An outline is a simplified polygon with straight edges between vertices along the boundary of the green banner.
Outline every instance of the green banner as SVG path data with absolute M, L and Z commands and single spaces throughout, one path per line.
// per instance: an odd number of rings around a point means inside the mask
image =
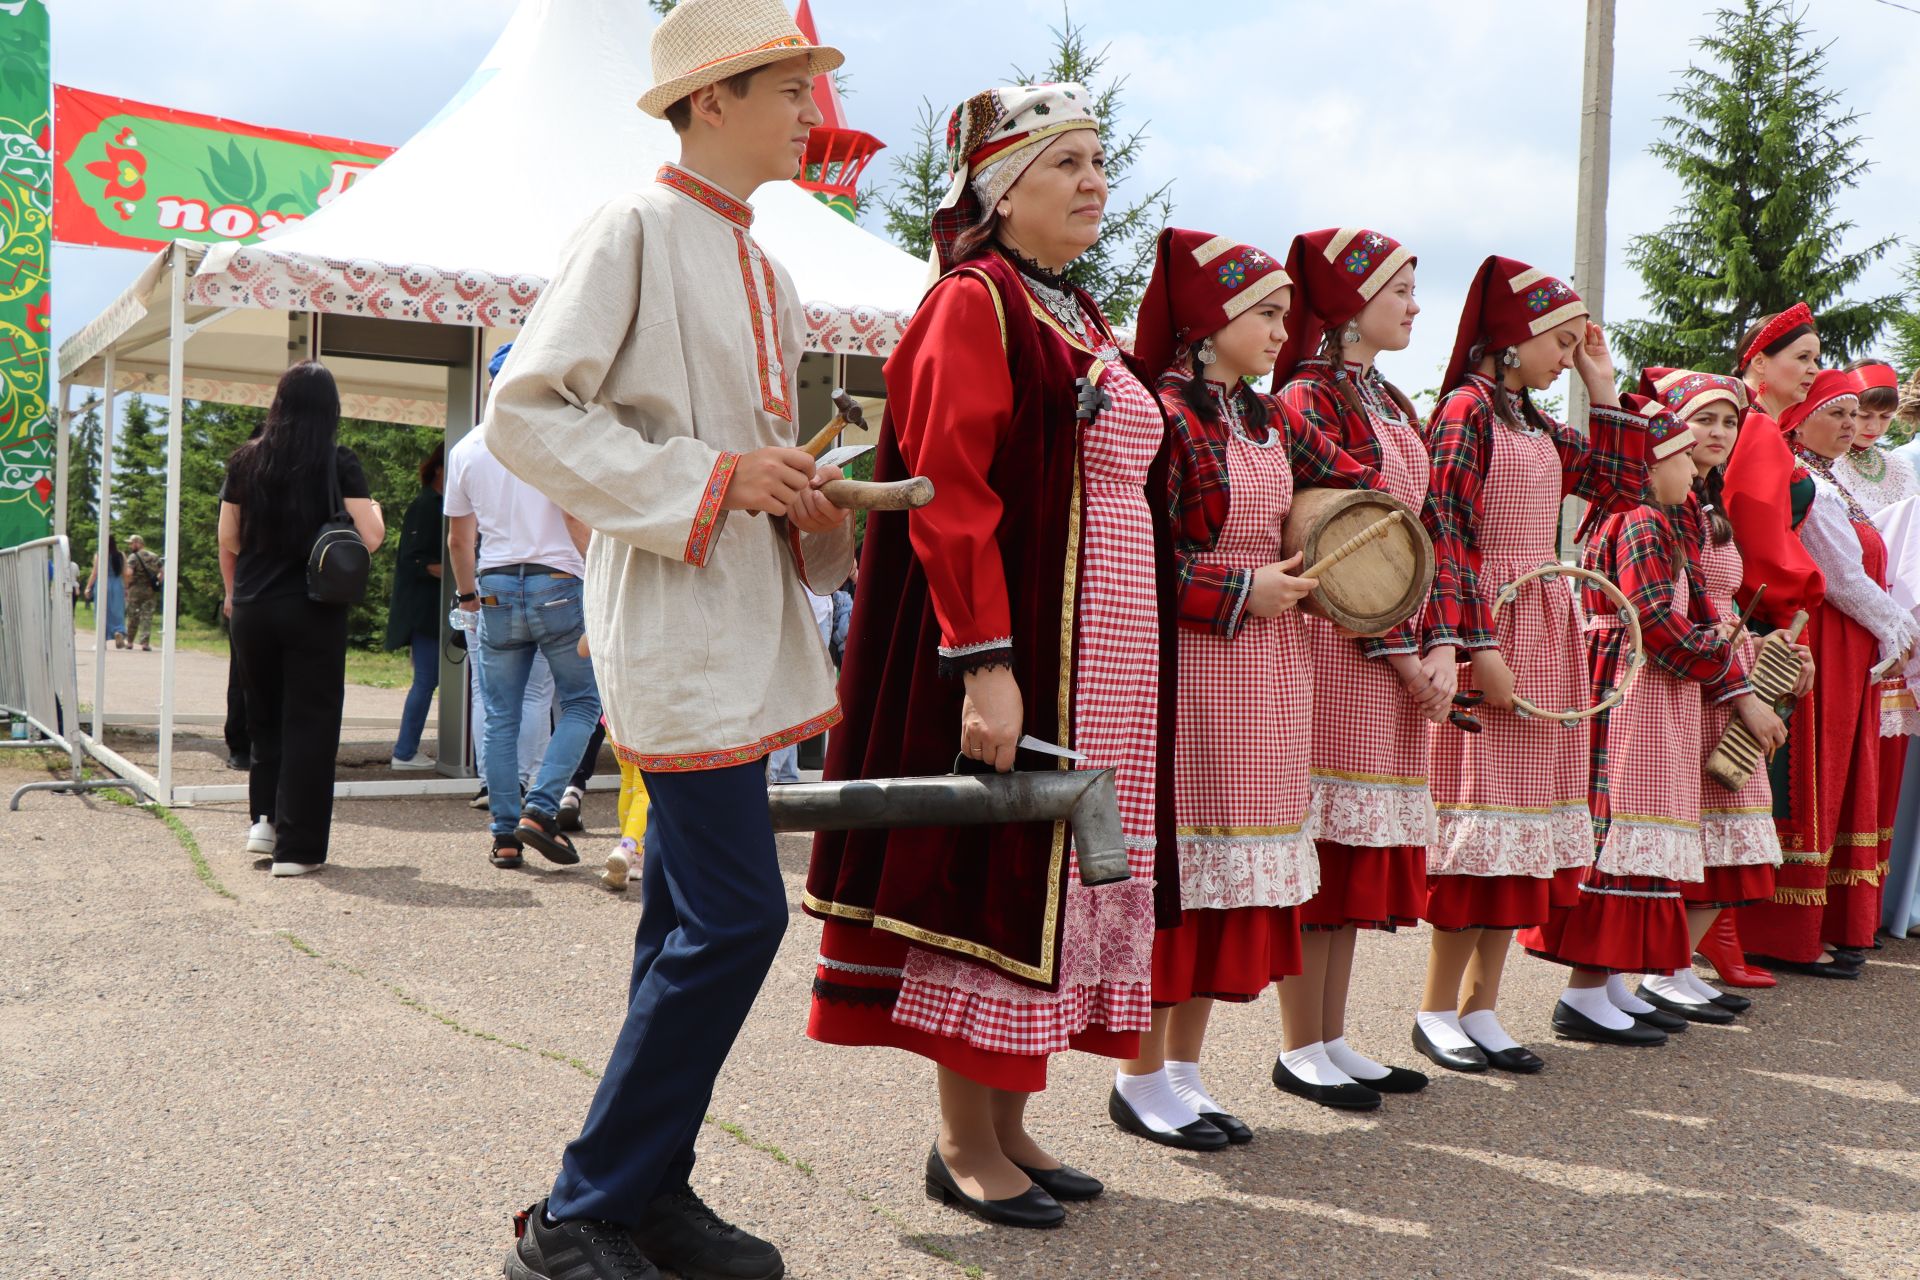
M 49 404 L 50 234 L 52 183 L 49 137 L 52 91 L 47 0 L 23 0 L 0 6 L 0 546 L 10 546 L 47 536 L 51 528 L 54 440 Z

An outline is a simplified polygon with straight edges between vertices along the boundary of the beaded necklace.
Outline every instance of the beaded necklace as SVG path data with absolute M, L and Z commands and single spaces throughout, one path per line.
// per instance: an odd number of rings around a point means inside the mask
M 1811 450 L 1796 444 L 1793 450 L 1810 471 L 1822 476 L 1844 501 L 1848 509 L 1850 520 L 1856 523 L 1872 523 L 1871 519 L 1851 492 L 1833 473 L 1833 461 Z
M 1265 428 L 1265 440 L 1255 439 L 1248 429 L 1241 403 L 1241 387 L 1237 385 L 1232 386 L 1206 379 L 1205 383 L 1218 413 L 1234 435 L 1256 447 L 1269 449 L 1278 441 L 1278 432 L 1271 423 Z

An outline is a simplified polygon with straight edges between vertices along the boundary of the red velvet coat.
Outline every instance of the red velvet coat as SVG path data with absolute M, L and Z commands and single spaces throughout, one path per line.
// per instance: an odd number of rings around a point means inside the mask
M 875 480 L 930 477 L 937 499 L 921 512 L 870 514 L 840 685 L 845 722 L 831 737 L 824 776 L 829 780 L 939 775 L 951 772 L 958 752 L 964 669 L 984 658 L 1010 663 L 1024 700 L 1025 732 L 1045 742 L 1066 743 L 1072 720 L 1073 663 L 1062 660 L 1061 636 L 1076 610 L 1065 594 L 1067 556 L 1080 554 L 1078 379 L 1095 370 L 1099 358 L 1052 323 L 1005 258 L 991 252 L 950 272 L 928 293 L 886 369 L 888 406 L 876 452 Z M 1036 987 L 1056 988 L 1065 894 L 1049 919 L 1044 888 L 1065 854 L 1064 824 L 1027 824 L 818 834 L 802 903 L 812 915 L 889 929 L 916 943 L 989 964 Z M 1177 924 L 1179 880 L 1172 797 L 1175 702 L 1175 563 L 1166 504 L 1168 455 L 1164 445 L 1149 477 L 1161 611 L 1158 662 L 1160 676 L 1156 912 L 1161 928 Z M 1040 767 L 1024 752 L 1019 767 Z

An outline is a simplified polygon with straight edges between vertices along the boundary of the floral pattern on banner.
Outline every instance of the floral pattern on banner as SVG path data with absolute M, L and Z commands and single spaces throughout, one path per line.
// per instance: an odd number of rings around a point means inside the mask
M 1637 820 L 1629 815 L 1615 815 L 1609 825 L 1607 837 L 1598 859 L 1599 870 L 1612 876 L 1652 876 L 1683 883 L 1701 881 L 1704 873 L 1704 846 L 1699 827 L 1658 820 Z
M 1320 867 L 1311 822 L 1299 832 L 1286 836 L 1229 838 L 1182 835 L 1179 840 L 1182 910 L 1250 908 L 1296 906 L 1311 899 L 1320 887 Z
M 1311 779 L 1313 817 L 1317 839 L 1358 847 L 1429 847 L 1437 837 L 1437 814 L 1426 782 L 1399 783 L 1363 781 L 1314 774 Z
M 15 0 L 0 7 L 0 56 L 9 70 L 0 79 L 0 546 L 10 546 L 46 536 L 50 531 L 54 429 L 48 403 L 52 163 L 50 153 L 51 82 L 48 7 L 44 0 Z
M 1438 810 L 1438 838 L 1428 851 L 1429 875 L 1523 876 L 1547 878 L 1559 869 L 1593 862 L 1594 842 L 1590 815 L 1584 803 L 1563 805 L 1547 813 L 1526 813 L 1502 810 Z
M 452 271 L 421 265 L 394 265 L 366 259 L 332 259 L 276 252 L 263 246 L 238 249 L 221 272 L 194 276 L 188 298 L 195 305 L 255 307 L 363 316 L 413 322 L 513 328 L 523 326 L 547 281 L 529 274 L 509 277 L 473 271 Z M 890 310 L 808 303 L 806 349 L 830 354 L 888 356 L 903 337 L 908 315 Z
M 1782 853 L 1771 812 L 1742 813 L 1717 813 L 1708 811 L 1702 814 L 1701 830 L 1705 865 L 1709 867 L 1764 865 L 1781 865 Z

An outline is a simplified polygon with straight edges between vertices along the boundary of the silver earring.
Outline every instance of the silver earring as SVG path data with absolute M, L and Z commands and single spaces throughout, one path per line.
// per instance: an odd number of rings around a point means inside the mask
M 1215 364 L 1218 358 L 1213 339 L 1210 337 L 1202 342 L 1196 352 L 1197 358 L 1202 365 L 1209 366 Z
M 1510 369 L 1519 367 L 1521 362 L 1517 347 L 1508 347 L 1501 357 L 1502 364 Z
M 1359 343 L 1362 339 L 1362 334 L 1355 323 L 1350 322 L 1342 335 L 1343 344 L 1352 345 Z

